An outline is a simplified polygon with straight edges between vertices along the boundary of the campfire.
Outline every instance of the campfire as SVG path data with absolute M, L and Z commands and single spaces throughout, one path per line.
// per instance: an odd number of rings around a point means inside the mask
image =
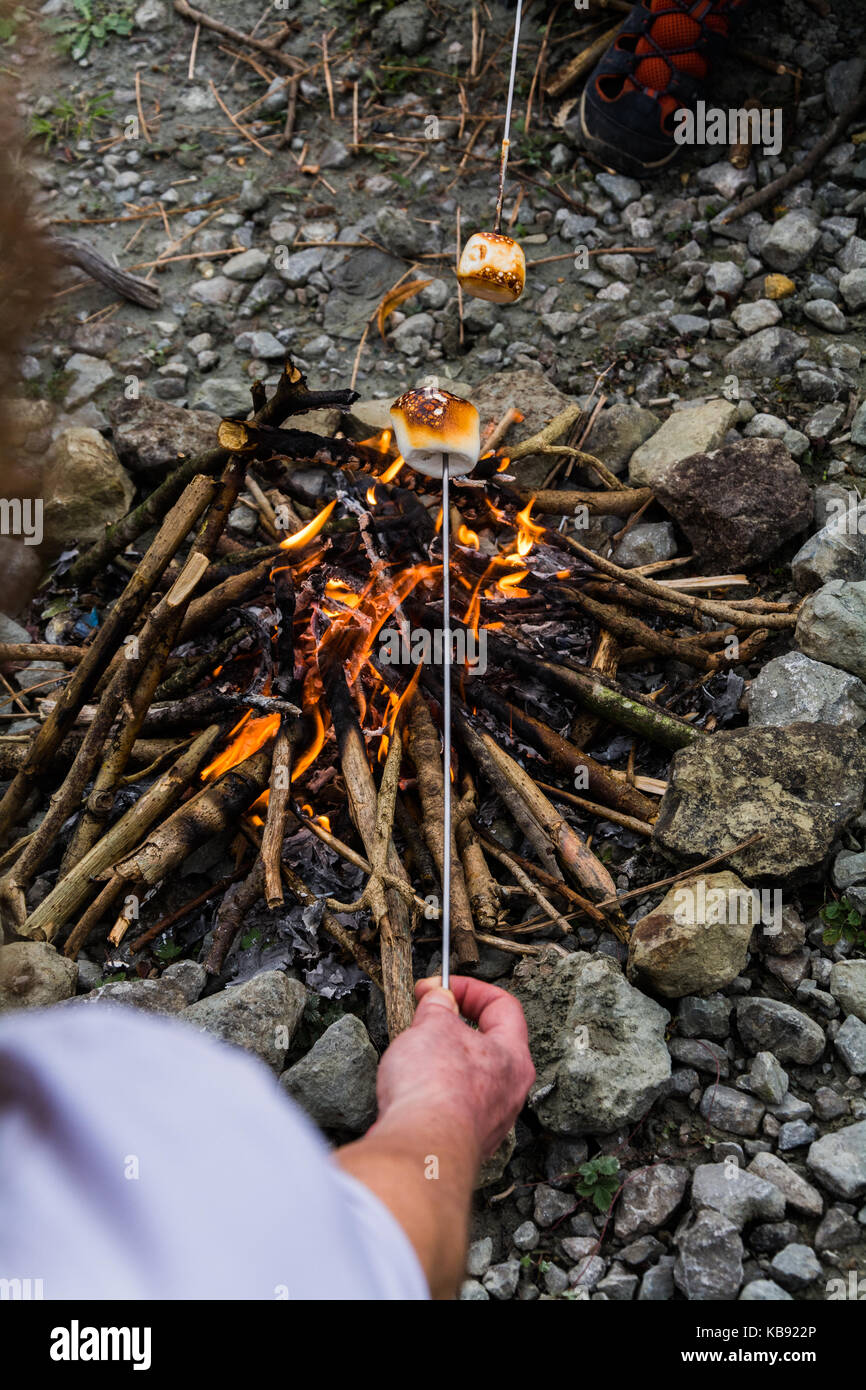
M 437 950 L 443 893 L 442 670 L 447 640 L 454 665 L 450 911 L 454 960 L 470 971 L 486 945 L 521 956 L 550 948 L 587 923 L 627 942 L 628 928 L 603 848 L 611 833 L 636 846 L 652 834 L 670 752 L 706 735 L 689 704 L 628 688 L 623 673 L 658 656 L 678 658 L 701 680 L 753 655 L 770 633 L 794 621 L 783 604 L 706 596 L 744 583 L 741 574 L 672 580 L 621 568 L 584 543 L 589 524 L 611 516 L 626 530 L 652 498 L 648 490 L 627 488 L 581 446 L 591 416 L 570 411 L 511 449 L 504 437 L 519 411 L 492 425 L 473 476 L 451 479 L 450 639 L 444 631 L 440 482 L 404 464 L 390 430 L 358 442 L 339 432 L 329 439 L 294 426 L 312 408 L 352 406 L 353 391 L 316 392 L 289 361 L 270 400 L 256 383 L 251 420 L 223 420 L 217 448 L 181 463 L 140 505 L 55 578 L 49 594 L 96 595 L 103 620 L 85 646 L 0 647 L 4 664 L 35 655 L 64 663 L 68 673 L 58 692 L 38 701 L 39 727 L 29 741 L 3 752 L 11 783 L 0 805 L 2 911 L 7 928 L 24 938 L 62 942 L 67 957 L 100 948 L 109 967 L 152 972 L 159 937 L 205 904 L 213 930 L 205 965 L 220 976 L 249 913 L 263 901 L 276 922 L 289 905 L 308 908 L 323 953 L 334 952 L 383 989 L 391 1036 L 409 1024 L 413 1008 L 413 953 Z M 200 845 L 233 830 L 233 869 L 201 896 L 141 931 L 144 906 Z M 583 471 L 589 485 L 525 492 L 511 471 L 521 458 L 540 455 Z M 263 543 L 247 549 L 225 528 L 242 491 L 255 500 Z M 306 881 L 312 842 L 319 844 L 333 882 L 328 893 Z M 593 757 L 585 750 L 611 729 L 620 736 L 620 756 Z M 46 812 L 34 831 L 22 829 L 35 810 Z M 325 476 L 319 495 L 308 480 Z

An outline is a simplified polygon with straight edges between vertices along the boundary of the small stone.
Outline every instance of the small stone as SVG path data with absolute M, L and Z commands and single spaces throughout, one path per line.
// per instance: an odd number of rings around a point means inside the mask
M 744 333 L 750 335 L 773 326 L 781 320 L 782 314 L 776 303 L 770 300 L 759 300 L 742 304 L 733 310 L 730 317 L 739 329 Z
M 648 565 L 673 557 L 677 551 L 677 542 L 673 525 L 669 522 L 637 523 L 618 544 L 611 558 L 614 563 L 626 568 Z
M 780 1062 L 791 1062 L 807 1065 L 816 1062 L 823 1052 L 826 1040 L 823 1030 L 805 1014 L 788 1004 L 764 997 L 740 999 L 736 1006 L 737 1027 L 744 1044 L 749 1052 L 771 1051 Z
M 776 301 L 787 298 L 796 293 L 796 284 L 786 276 L 781 274 L 769 274 L 764 281 L 764 294 L 767 299 Z
M 753 898 L 746 886 L 733 874 L 727 871 L 682 880 L 673 887 L 653 911 L 635 923 L 630 938 L 627 973 L 631 982 L 667 997 L 673 997 L 714 992 L 730 983 L 745 967 L 755 915 Z
M 541 1237 L 538 1229 L 533 1221 L 526 1221 L 515 1230 L 512 1236 L 512 1241 L 516 1248 L 522 1251 L 530 1251 L 538 1247 Z
M 617 1237 L 624 1240 L 648 1233 L 664 1225 L 681 1203 L 688 1183 L 688 1171 L 684 1168 L 663 1164 L 633 1170 L 625 1184 L 615 1210 L 614 1226 Z
M 679 1240 L 679 1254 L 674 1267 L 674 1279 L 677 1286 L 689 1301 L 727 1300 L 735 1299 L 739 1291 L 743 1275 L 743 1244 L 735 1225 L 715 1211 L 705 1210 L 699 1214 L 695 1221 Z
M 577 1208 L 577 1199 L 572 1192 L 564 1192 L 544 1184 L 539 1184 L 535 1190 L 533 1216 L 535 1224 L 543 1229 L 548 1229 L 563 1219 Z
M 776 1281 L 783 1287 L 792 1292 L 803 1290 L 822 1275 L 822 1266 L 809 1246 L 797 1243 L 788 1245 L 771 1260 L 770 1269 Z
M 790 372 L 798 360 L 808 352 L 810 344 L 808 338 L 796 334 L 788 329 L 777 326 L 765 328 L 756 332 L 728 353 L 724 359 L 725 368 L 732 373 L 770 378 Z
M 777 1144 L 780 1152 L 787 1152 L 810 1144 L 817 1136 L 817 1131 L 815 1127 L 806 1123 L 802 1118 L 781 1124 Z
M 749 1083 L 752 1093 L 769 1104 L 780 1104 L 788 1088 L 788 1077 L 775 1056 L 770 1052 L 763 1051 L 758 1053 L 754 1059 L 749 1075 Z
M 849 310 L 856 313 L 866 307 L 866 268 L 858 268 L 849 272 L 842 277 L 839 283 L 839 289 Z
M 269 256 L 257 249 L 250 249 L 231 258 L 223 265 L 223 274 L 231 280 L 251 281 L 259 279 L 270 266 Z
M 810 320 L 826 331 L 837 333 L 845 332 L 847 328 L 847 321 L 844 315 L 830 299 L 816 299 L 807 302 L 804 306 L 804 312 Z
M 866 1074 L 866 1023 L 853 1014 L 849 1014 L 836 1035 L 834 1042 L 836 1051 L 852 1074 L 858 1076 Z
M 569 1283 L 572 1287 L 591 1289 L 595 1287 L 606 1271 L 606 1261 L 601 1257 L 596 1255 L 587 1257 L 578 1262 L 568 1273 Z
M 490 1301 L 490 1296 L 481 1283 L 473 1279 L 469 1279 L 462 1282 L 458 1295 L 459 1301 Z
M 820 1138 L 811 1145 L 806 1162 L 819 1181 L 831 1192 L 847 1200 L 853 1200 L 866 1193 L 866 1119 Z
M 768 1220 L 778 1219 L 784 1215 L 785 1199 L 778 1187 L 751 1172 L 729 1168 L 727 1164 L 703 1164 L 695 1171 L 692 1190 L 692 1205 L 696 1210 L 711 1209 L 720 1213 L 740 1229 L 746 1222 L 761 1218 Z
M 610 1301 L 631 1301 L 634 1297 L 639 1281 L 639 1277 L 626 1271 L 621 1265 L 615 1264 L 611 1270 L 597 1283 L 596 1288 L 597 1293 L 604 1293 Z
M 706 1088 L 700 1103 L 700 1113 L 713 1127 L 731 1133 L 747 1136 L 756 1136 L 766 1109 L 764 1105 L 746 1093 L 722 1085 L 713 1085 Z
M 866 1024 L 866 961 L 862 960 L 836 961 L 832 967 L 829 984 L 830 992 L 839 1003 L 845 1015 L 852 1015 Z
M 719 294 L 732 297 L 736 297 L 742 290 L 745 278 L 739 265 L 732 261 L 719 261 L 712 264 L 705 277 L 706 288 L 713 294 Z
M 730 1030 L 730 1021 L 731 1001 L 721 994 L 712 994 L 706 997 L 687 996 L 680 999 L 677 1014 L 678 1030 L 683 1036 L 693 1038 L 724 1039 L 728 1037 Z
M 776 1155 L 769 1153 L 759 1153 L 752 1159 L 748 1171 L 775 1185 L 783 1194 L 788 1204 L 796 1211 L 810 1217 L 820 1216 L 823 1210 L 823 1200 L 820 1193 L 791 1167 Z
M 847 1100 L 829 1087 L 819 1087 L 814 1096 L 815 1106 L 815 1112 L 819 1119 L 828 1120 L 839 1118 L 848 1113 L 849 1106 Z
M 761 1255 L 771 1255 L 777 1253 L 787 1245 L 798 1240 L 799 1234 L 797 1226 L 791 1221 L 772 1222 L 753 1227 L 748 1238 L 749 1247 L 755 1253 Z
M 466 1270 L 467 1274 L 475 1278 L 480 1278 L 485 1274 L 491 1265 L 493 1254 L 493 1242 L 491 1237 L 485 1237 L 471 1243 L 467 1256 Z
M 656 1265 L 649 1269 L 643 1277 L 638 1294 L 638 1301 L 668 1301 L 673 1299 L 675 1291 L 673 1274 L 674 1258 L 669 1256 L 663 1256 Z
M 810 255 L 820 239 L 820 231 L 807 216 L 797 210 L 786 214 L 773 225 L 761 248 L 761 257 L 773 270 L 787 273 L 798 268 Z
M 491 1266 L 483 1277 L 483 1286 L 491 1297 L 498 1300 L 506 1300 L 512 1298 L 516 1292 L 520 1273 L 520 1263 L 516 1259 Z
M 745 1286 L 739 1296 L 739 1301 L 791 1301 L 791 1296 L 773 1280 L 760 1279 L 762 1280 L 754 1280 Z

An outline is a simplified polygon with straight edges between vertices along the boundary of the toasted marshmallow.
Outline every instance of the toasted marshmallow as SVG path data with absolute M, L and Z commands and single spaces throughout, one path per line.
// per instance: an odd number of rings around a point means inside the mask
M 437 388 L 415 388 L 402 395 L 390 408 L 398 448 L 405 462 L 418 472 L 434 477 L 442 477 L 444 455 L 449 455 L 449 476 L 460 476 L 472 472 L 480 453 L 480 421 L 477 409 L 468 401 Z
M 522 295 L 525 285 L 525 258 L 522 248 L 511 238 L 495 232 L 477 232 L 468 239 L 461 254 L 456 276 L 464 291 L 475 297 L 499 303 L 514 302 Z

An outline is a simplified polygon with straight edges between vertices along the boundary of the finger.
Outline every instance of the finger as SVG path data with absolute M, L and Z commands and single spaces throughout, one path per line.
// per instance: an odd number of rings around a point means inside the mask
M 429 1011 L 434 1009 L 438 1010 L 445 1009 L 451 1014 L 459 1016 L 460 1010 L 454 995 L 451 990 L 432 983 L 432 987 L 422 992 L 420 996 L 415 1018 L 424 1017 Z
M 522 1007 L 514 997 L 502 989 L 481 980 L 468 977 L 452 976 L 451 988 L 462 1015 L 469 1020 L 477 1023 L 480 1031 L 486 1034 L 492 1034 L 511 1047 L 528 1046 L 528 1031 Z

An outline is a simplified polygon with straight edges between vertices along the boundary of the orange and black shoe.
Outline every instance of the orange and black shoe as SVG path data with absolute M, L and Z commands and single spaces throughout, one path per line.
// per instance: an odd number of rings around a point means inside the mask
M 681 147 L 675 141 L 676 111 L 694 108 L 710 71 L 724 53 L 732 29 L 750 7 L 753 0 L 644 0 L 635 5 L 587 82 L 581 101 L 581 133 L 587 150 L 604 163 L 637 178 L 648 176 L 672 162 Z

